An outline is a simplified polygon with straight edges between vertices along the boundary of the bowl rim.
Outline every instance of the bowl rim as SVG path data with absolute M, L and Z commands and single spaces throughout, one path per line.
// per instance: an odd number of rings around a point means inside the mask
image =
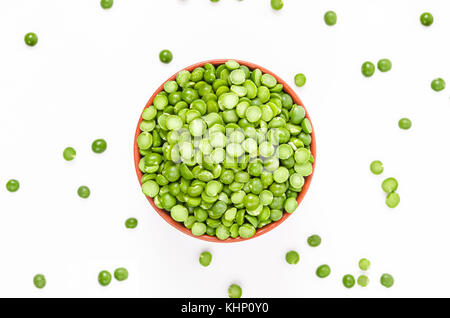
M 283 90 L 291 96 L 295 104 L 302 106 L 305 110 L 305 116 L 313 125 L 305 106 L 292 88 L 282 79 L 277 75 L 265 68 L 253 63 L 237 59 L 212 59 L 193 64 L 182 69 L 171 76 L 158 87 L 145 105 L 144 109 L 152 105 L 155 96 L 164 89 L 164 84 L 168 81 L 175 80 L 178 73 L 183 70 L 191 71 L 198 67 L 202 67 L 206 64 L 209 63 L 215 66 L 222 64 L 230 60 L 234 60 L 241 65 L 245 65 L 251 70 L 258 68 L 264 73 L 270 74 L 276 78 L 278 83 L 283 84 Z M 216 237 L 205 234 L 200 236 L 196 236 L 182 224 L 172 219 L 169 213 L 157 207 L 154 202 L 153 198 L 146 196 L 147 199 L 156 212 L 168 223 L 173 227 L 185 234 L 204 241 L 219 243 L 230 243 L 246 241 L 260 236 L 272 230 L 277 227 L 287 219 L 292 213 L 287 213 L 285 210 L 281 219 L 256 230 L 255 235 L 249 238 L 243 238 L 239 237 L 235 238 L 230 237 L 225 240 L 220 240 Z M 312 173 L 306 177 L 302 190 L 297 197 L 298 209 L 310 186 L 314 173 L 317 160 L 316 149 L 315 131 L 312 127 L 310 150 L 314 158 L 312 165 Z M 139 168 L 139 162 L 141 158 L 137 144 L 137 138 L 141 132 L 140 127 L 142 120 L 142 111 L 137 126 L 133 146 L 135 168 L 139 183 L 142 187 L 141 179 L 143 175 Z

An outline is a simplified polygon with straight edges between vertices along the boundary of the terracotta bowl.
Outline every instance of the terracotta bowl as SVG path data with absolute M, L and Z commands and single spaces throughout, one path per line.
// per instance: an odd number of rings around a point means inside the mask
M 151 197 L 147 197 L 149 202 L 157 213 L 168 223 L 173 227 L 187 235 L 210 242 L 225 243 L 239 242 L 255 238 L 264 234 L 274 229 L 287 219 L 292 214 L 288 213 L 284 213 L 281 219 L 257 230 L 253 237 L 246 239 L 238 237 L 239 238 L 229 238 L 225 240 L 220 240 L 217 238 L 209 235 L 195 236 L 184 225 L 173 220 L 169 214 L 169 213 L 157 207 Z M 304 106 L 297 94 L 291 89 L 287 83 L 278 76 L 265 68 L 250 62 L 236 60 L 239 64 L 247 66 L 251 70 L 258 68 L 264 73 L 270 74 L 276 78 L 278 82 L 282 84 L 285 92 L 289 94 L 292 98 L 294 103 L 298 105 Z M 316 160 L 316 145 L 314 129 L 311 135 L 311 152 L 314 157 L 313 170 L 312 174 L 305 178 L 305 182 L 303 187 L 297 198 L 297 202 L 300 204 L 307 192 L 313 176 Z M 139 127 L 143 117 L 141 115 L 137 125 L 133 147 L 134 153 L 135 170 L 140 184 L 143 174 L 139 168 L 139 162 L 141 158 L 137 144 L 137 138 L 141 131 Z M 216 59 L 197 63 L 183 69 L 186 70 L 191 71 L 198 67 L 203 67 L 207 62 L 216 66 L 224 63 L 230 59 Z M 154 97 L 163 90 L 165 81 L 159 87 L 153 94 L 147 103 L 145 107 L 146 108 L 152 105 Z M 166 81 L 175 80 L 177 72 Z M 307 111 L 306 112 L 306 117 L 311 121 Z

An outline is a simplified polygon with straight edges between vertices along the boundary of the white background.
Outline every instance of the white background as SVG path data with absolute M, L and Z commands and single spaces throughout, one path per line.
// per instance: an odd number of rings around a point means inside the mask
M 272 11 L 269 0 L 221 0 L 218 4 L 205 0 L 116 0 L 112 10 L 103 10 L 97 0 L 0 0 L 0 270 L 1 274 L 0 296 L 123 297 L 225 297 L 230 283 L 239 283 L 243 289 L 243 297 L 345 297 L 450 296 L 449 205 L 450 154 L 448 145 L 450 108 L 449 90 L 437 93 L 430 89 L 431 79 L 442 76 L 450 85 L 450 2 L 446 0 L 323 0 L 319 1 L 285 0 L 283 11 Z M 293 76 L 300 71 L 308 76 L 306 85 L 296 90 L 309 112 L 316 131 L 318 155 L 315 176 L 306 198 L 291 218 L 270 233 L 244 243 L 214 244 L 191 238 L 172 228 L 155 213 L 140 190 L 134 170 L 132 150 L 135 127 L 143 107 L 156 88 L 173 73 L 193 63 L 212 58 L 233 58 L 251 61 L 270 69 L 293 85 Z M 366 288 L 345 289 L 341 282 L 343 274 L 359 275 L 358 260 L 364 256 L 371 260 L 372 266 L 368 274 L 372 282 Z M 380 182 L 390 176 L 398 178 L 401 203 L 395 210 L 386 207 Z M 375 62 L 381 58 L 391 58 L 394 67 L 390 73 L 377 72 L 370 80 L 361 76 L 360 65 L 367 60 Z M 106 289 L 97 283 L 98 271 L 105 269 L 112 271 L 122 265 L 130 271 L 129 280 L 120 283 L 114 280 Z M 95 138 L 106 138 L 108 150 L 100 156 L 89 149 Z M 385 172 L 380 177 L 370 174 L 369 163 L 376 158 L 384 162 Z M 338 13 L 338 24 L 330 28 L 323 23 L 323 13 L 332 9 Z M 332 267 L 332 276 L 321 280 L 315 276 L 315 269 L 324 262 Z M 213 262 L 207 269 L 199 265 L 198 256 L 204 249 L 213 252 Z M 300 263 L 294 266 L 285 263 L 284 254 L 292 248 L 300 252 Z M 380 286 L 379 277 L 385 271 L 395 276 L 395 284 L 390 290 Z M 420 25 L 419 16 L 425 11 L 432 12 L 436 21 L 429 29 Z M 48 285 L 42 290 L 35 289 L 32 280 L 35 273 L 45 273 Z M 39 35 L 39 44 L 27 48 L 22 37 L 31 30 Z M 8 193 L 3 185 L 11 178 L 19 179 L 22 188 L 16 193 Z M 67 145 L 76 148 L 78 157 L 72 162 L 63 161 L 62 152 Z M 169 65 L 162 64 L 158 58 L 159 51 L 168 48 L 175 56 Z M 316 232 L 324 241 L 319 248 L 309 248 L 305 239 Z M 91 188 L 91 197 L 87 200 L 80 199 L 75 190 L 84 183 Z M 409 117 L 414 124 L 409 131 L 400 130 L 396 124 L 401 117 Z M 128 231 L 123 224 L 128 217 L 139 219 L 138 229 Z

